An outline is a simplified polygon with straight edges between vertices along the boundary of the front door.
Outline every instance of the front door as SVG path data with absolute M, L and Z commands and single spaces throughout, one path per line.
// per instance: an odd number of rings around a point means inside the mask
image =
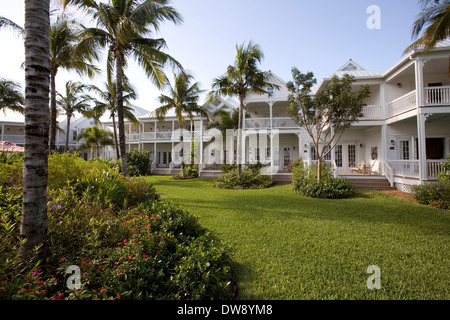
M 357 163 L 356 144 L 352 143 L 342 143 L 335 146 L 335 161 L 339 171 L 342 172 L 346 172 L 350 173 L 352 168 L 357 167 Z

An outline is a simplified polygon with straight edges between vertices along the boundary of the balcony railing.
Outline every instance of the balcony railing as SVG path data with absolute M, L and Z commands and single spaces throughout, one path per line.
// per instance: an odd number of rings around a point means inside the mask
M 450 105 L 450 86 L 446 86 L 444 87 L 428 87 L 424 88 L 425 92 L 425 105 L 427 106 L 431 106 Z
M 245 128 L 248 129 L 266 129 L 271 128 L 270 122 L 270 118 L 249 118 L 245 120 Z M 298 129 L 298 126 L 291 118 L 287 117 L 277 117 L 272 119 L 273 123 L 273 128 L 284 129 Z
M 383 119 L 383 115 L 382 106 L 380 105 L 368 105 L 363 107 L 363 115 L 362 119 L 365 120 L 370 120 Z
M 416 101 L 416 92 L 415 90 L 411 92 L 394 100 L 390 103 L 387 106 L 387 117 L 389 118 L 400 114 L 415 108 L 417 106 Z
M 444 172 L 446 171 L 442 164 L 447 161 L 439 160 L 427 160 L 428 177 L 433 179 L 436 178 L 439 173 Z

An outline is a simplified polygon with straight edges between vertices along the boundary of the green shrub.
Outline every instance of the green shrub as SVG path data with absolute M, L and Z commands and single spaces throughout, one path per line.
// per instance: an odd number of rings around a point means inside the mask
M 21 187 L 23 179 L 23 158 L 22 154 L 16 154 L 8 155 L 2 152 L 0 155 L 0 186 L 9 187 Z
M 240 179 L 239 177 L 237 168 L 230 166 L 224 166 L 224 167 L 220 176 L 216 183 L 215 187 L 225 189 L 260 189 L 267 188 L 273 185 L 273 182 L 270 176 L 261 174 L 261 169 L 264 165 L 259 164 L 257 165 L 248 165 L 246 169 L 242 170 L 242 173 Z
M 450 209 L 450 181 L 443 179 L 445 180 L 434 182 L 430 182 L 414 187 L 413 194 L 414 199 L 420 204 L 429 205 L 439 208 L 446 209 Z
M 227 299 L 231 275 L 230 260 L 225 247 L 199 225 L 196 218 L 181 209 L 170 204 L 139 205 L 116 213 L 79 199 L 72 187 L 68 186 L 61 193 L 50 189 L 48 215 L 49 254 L 46 261 L 36 265 L 18 268 L 16 252 L 19 245 L 16 228 L 1 229 L 0 292 L 0 299 L 135 299 Z M 67 288 L 67 268 L 74 265 L 79 266 L 81 273 L 81 288 L 77 290 Z M 8 224 L 6 215 L 1 214 L 2 227 Z M 18 207 L 13 211 L 20 212 Z
M 324 163 L 322 163 L 322 177 L 320 182 L 317 181 L 317 164 L 313 163 L 309 166 L 305 165 L 302 159 L 298 159 L 294 164 L 292 180 L 292 184 L 293 190 L 299 194 L 312 198 L 329 199 L 336 199 L 347 198 L 351 196 L 355 193 L 355 186 L 351 181 L 340 178 L 334 178 L 332 168 Z
M 128 153 L 127 154 L 127 159 L 128 171 L 130 176 L 144 176 L 148 174 L 150 163 L 149 152 L 145 150 L 141 150 L 140 152 L 135 149 Z

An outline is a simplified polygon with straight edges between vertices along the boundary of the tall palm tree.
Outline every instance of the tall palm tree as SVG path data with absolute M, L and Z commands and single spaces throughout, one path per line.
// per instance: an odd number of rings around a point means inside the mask
M 70 123 L 73 116 L 76 111 L 87 117 L 91 116 L 90 115 L 90 103 L 94 101 L 92 97 L 84 93 L 84 90 L 89 88 L 85 85 L 78 82 L 67 81 L 65 87 L 65 96 L 59 93 L 57 95 L 57 105 L 65 112 L 66 116 L 66 128 L 65 147 L 65 151 L 69 150 Z
M 50 25 L 49 0 L 25 0 L 25 128 L 25 145 L 23 175 L 23 204 L 20 228 L 20 235 L 23 241 L 19 254 L 24 258 L 35 258 L 32 260 L 40 260 L 46 258 L 46 244 L 48 222 L 47 215 L 47 191 L 48 161 L 49 91 L 50 85 L 49 81 L 50 67 Z M 35 253 L 35 247 L 39 249 Z
M 120 159 L 120 150 L 118 140 L 116 121 L 117 108 L 116 101 L 116 83 L 109 76 L 108 79 L 104 84 L 104 88 L 103 90 L 94 85 L 89 88 L 100 96 L 100 100 L 96 99 L 94 108 L 92 110 L 91 117 L 95 119 L 97 123 L 101 123 L 100 118 L 108 111 L 113 123 L 114 140 L 115 144 L 117 159 Z M 124 118 L 129 120 L 134 124 L 138 124 L 139 122 L 133 112 L 130 100 L 136 99 L 137 95 L 135 91 L 124 77 L 124 93 L 123 98 L 124 104 L 123 108 Z
M 212 89 L 208 96 L 209 102 L 220 96 L 237 96 L 239 100 L 239 119 L 237 143 L 237 160 L 239 177 L 241 177 L 242 171 L 242 125 L 243 119 L 244 101 L 248 93 L 259 94 L 270 94 L 266 89 L 271 88 L 279 89 L 278 85 L 269 82 L 269 74 L 259 70 L 258 65 L 264 57 L 263 53 L 260 46 L 251 41 L 246 45 L 244 44 L 236 46 L 236 57 L 233 65 L 229 66 L 225 74 L 213 80 Z
M 8 109 L 24 114 L 25 110 L 24 107 L 25 99 L 21 91 L 20 85 L 12 81 L 7 80 L 3 79 L 0 79 L 0 110 L 6 111 Z
M 80 30 L 80 26 L 73 21 L 70 21 L 65 15 L 61 15 L 51 24 L 50 33 L 50 51 L 51 55 L 50 62 L 51 100 L 50 107 L 50 112 L 51 116 L 50 125 L 50 151 L 54 150 L 56 146 L 57 116 L 56 85 L 56 76 L 60 68 L 70 71 L 75 71 L 81 75 L 87 74 L 91 79 L 98 70 L 95 66 L 90 63 L 98 58 L 97 53 L 92 47 L 84 45 L 78 42 L 78 38 Z
M 113 139 L 112 132 L 103 129 L 96 126 L 86 128 L 78 135 L 77 139 L 80 140 L 84 139 L 83 144 L 79 148 L 80 150 L 91 149 L 92 156 L 96 153 L 96 157 L 99 158 L 99 151 L 100 147 L 110 146 L 114 145 Z
M 6 18 L 2 16 L 0 16 L 0 29 L 2 29 L 7 28 L 19 33 L 19 34 L 24 35 L 24 29 L 20 26 L 13 22 L 13 21 Z
M 162 88 L 165 83 L 164 67 L 169 64 L 182 70 L 180 63 L 162 50 L 166 47 L 165 39 L 147 38 L 151 33 L 158 30 L 161 23 L 165 21 L 170 21 L 177 24 L 182 21 L 180 14 L 171 6 L 169 6 L 170 0 L 111 0 L 106 3 L 98 0 L 62 0 L 65 6 L 69 4 L 77 5 L 96 22 L 97 27 L 83 29 L 81 42 L 93 48 L 102 47 L 108 47 L 107 64 L 109 70 L 115 69 L 117 110 L 119 133 L 119 140 L 122 171 L 124 175 L 128 174 L 125 138 L 123 88 L 124 69 L 130 56 L 136 59 L 147 75 L 158 88 Z
M 212 113 L 212 117 L 215 118 L 219 117 L 219 119 L 215 121 L 209 123 L 207 129 L 215 128 L 220 130 L 224 136 L 227 129 L 232 129 L 237 130 L 239 126 L 239 109 L 235 108 L 230 112 L 222 108 L 221 108 Z M 248 118 L 251 116 L 248 114 L 246 114 L 246 118 Z
M 198 82 L 192 83 L 194 77 L 189 73 L 180 73 L 174 75 L 174 86 L 171 85 L 169 80 L 167 80 L 167 84 L 169 95 L 160 95 L 159 100 L 162 106 L 156 109 L 155 113 L 162 123 L 169 110 L 173 109 L 175 113 L 178 122 L 182 130 L 181 139 L 183 139 L 183 130 L 186 120 L 186 116 L 192 121 L 195 114 L 201 114 L 206 115 L 206 113 L 202 107 L 198 105 L 199 95 L 202 91 L 200 90 Z M 185 178 L 185 164 L 183 159 L 181 165 L 182 173 L 182 177 Z M 185 150 L 181 149 L 184 155 Z

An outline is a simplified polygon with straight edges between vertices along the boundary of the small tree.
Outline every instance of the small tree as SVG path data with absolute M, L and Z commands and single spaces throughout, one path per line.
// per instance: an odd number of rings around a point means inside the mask
M 292 118 L 298 125 L 306 130 L 311 138 L 314 146 L 317 157 L 317 180 L 320 181 L 322 176 L 321 171 L 322 165 L 322 161 L 334 148 L 339 141 L 345 131 L 362 116 L 363 101 L 371 94 L 368 85 L 362 85 L 357 93 L 353 93 L 352 88 L 354 78 L 346 73 L 342 78 L 333 76 L 327 87 L 313 96 L 310 89 L 317 82 L 312 72 L 303 75 L 295 66 L 292 70 L 293 81 L 288 82 L 287 87 L 290 93 L 289 98 L 290 103 L 289 112 Z
M 98 159 L 100 156 L 99 151 L 100 147 L 112 146 L 114 145 L 113 136 L 113 132 L 94 126 L 86 128 L 78 135 L 77 139 L 80 140 L 84 139 L 83 144 L 78 148 L 81 150 L 90 149 L 92 156 L 96 155 Z

